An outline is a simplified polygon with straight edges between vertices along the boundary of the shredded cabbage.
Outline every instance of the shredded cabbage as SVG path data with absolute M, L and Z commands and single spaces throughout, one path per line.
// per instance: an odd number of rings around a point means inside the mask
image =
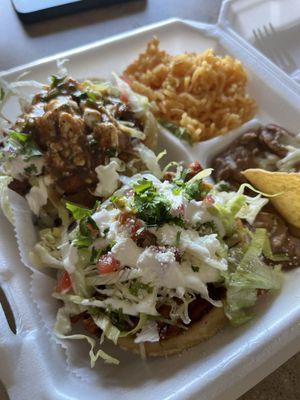
M 282 283 L 282 274 L 278 265 L 273 269 L 262 262 L 261 257 L 265 243 L 266 233 L 265 229 L 257 229 L 253 235 L 252 240 L 247 250 L 233 272 L 228 272 L 224 273 L 225 283 L 227 290 L 226 297 L 225 310 L 226 314 L 233 324 L 241 324 L 252 318 L 252 316 L 247 309 L 255 305 L 257 298 L 257 289 L 274 290 L 279 290 Z
M 86 335 L 80 334 L 68 335 L 72 328 L 71 329 L 70 315 L 74 315 L 78 314 L 82 312 L 82 308 L 74 306 L 74 304 L 66 303 L 63 307 L 59 309 L 57 314 L 56 321 L 54 328 L 54 332 L 57 337 L 61 339 L 76 340 L 85 340 L 89 343 L 90 347 L 89 355 L 91 368 L 95 366 L 96 361 L 100 358 L 104 360 L 105 363 L 114 364 L 118 365 L 120 361 L 105 352 L 101 349 L 100 349 L 95 353 L 96 340 Z
M 8 185 L 12 182 L 12 178 L 8 176 L 0 176 L 0 202 L 1 208 L 4 214 L 9 221 L 13 224 L 13 214 L 10 206 L 9 195 L 9 190 Z
M 95 315 L 92 316 L 95 323 L 103 332 L 104 336 L 115 344 L 117 344 L 118 339 L 121 333 L 119 329 L 112 324 L 109 318 L 105 315 L 101 313 L 94 316 Z
M 161 179 L 162 175 L 162 172 L 158 162 L 158 160 L 154 152 L 143 144 L 141 143 L 140 143 L 134 147 L 134 149 L 151 173 L 158 178 Z
M 149 107 L 149 102 L 147 98 L 147 97 L 141 95 L 134 92 L 130 87 L 128 83 L 127 83 L 116 74 L 112 73 L 115 79 L 117 86 L 122 94 L 124 94 L 127 98 L 133 112 L 138 115 L 141 115 L 145 114 Z

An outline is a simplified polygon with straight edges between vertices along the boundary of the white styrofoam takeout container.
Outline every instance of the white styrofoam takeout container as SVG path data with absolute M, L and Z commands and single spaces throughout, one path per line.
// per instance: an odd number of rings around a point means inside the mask
M 137 357 L 118 350 L 113 353 L 121 359 L 120 367 L 107 366 L 100 362 L 86 377 L 86 360 L 79 360 L 76 365 L 66 363 L 66 354 L 44 327 L 43 319 L 30 295 L 30 283 L 40 279 L 40 272 L 32 273 L 22 265 L 16 248 L 13 229 L 1 214 L 0 247 L 0 280 L 14 313 L 17 326 L 17 335 L 13 334 L 8 327 L 5 316 L 0 307 L 0 376 L 12 400 L 67 400 L 124 399 L 179 399 L 232 400 L 247 390 L 300 349 L 300 269 L 288 272 L 281 294 L 273 298 L 269 297 L 259 305 L 256 318 L 250 323 L 237 329 L 228 327 L 210 340 L 178 356 L 162 359 L 142 361 Z M 12 80 L 26 70 L 30 70 L 28 78 L 44 81 L 56 68 L 55 59 L 68 57 L 70 73 L 76 78 L 91 76 L 109 77 L 112 70 L 118 73 L 143 50 L 147 41 L 155 34 L 161 41 L 161 47 L 174 54 L 186 51 L 202 51 L 210 46 L 220 54 L 229 54 L 240 59 L 248 69 L 250 92 L 260 106 L 256 117 L 259 122 L 276 122 L 293 131 L 300 130 L 300 93 L 299 86 L 236 35 L 230 34 L 222 24 L 216 26 L 178 20 L 169 20 L 48 58 L 2 73 L 1 77 Z M 211 152 L 223 145 L 223 137 L 190 148 L 168 134 L 160 136 L 160 148 L 168 148 L 168 158 L 187 161 L 198 159 L 205 164 Z M 254 121 L 229 134 L 224 141 L 236 136 L 258 122 Z M 16 114 L 16 106 L 12 103 L 9 110 L 12 116 Z M 79 355 L 83 347 L 78 343 Z

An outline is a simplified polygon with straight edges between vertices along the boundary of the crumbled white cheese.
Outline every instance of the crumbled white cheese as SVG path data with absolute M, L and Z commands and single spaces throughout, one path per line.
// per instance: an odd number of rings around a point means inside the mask
M 33 166 L 34 170 L 34 173 L 30 174 L 32 175 L 40 175 L 42 171 L 42 169 L 44 165 L 44 159 L 41 157 L 33 157 L 28 160 L 24 160 L 21 155 L 18 155 L 18 156 L 8 161 L 3 164 L 3 171 L 4 173 L 17 179 L 21 179 L 24 178 L 24 174 L 26 168 L 29 168 Z
M 29 192 L 25 197 L 28 203 L 31 210 L 32 210 L 35 215 L 39 215 L 41 208 L 45 205 L 46 205 L 48 198 L 47 186 L 50 182 L 50 180 L 46 177 L 40 177 L 39 176 L 37 185 L 32 187 Z
M 139 299 L 138 303 L 129 302 L 128 300 L 122 300 L 118 298 L 112 297 L 101 301 L 102 305 L 107 307 L 107 306 L 111 307 L 116 310 L 122 309 L 123 313 L 130 315 L 137 316 L 141 313 L 145 313 L 145 314 L 154 316 L 158 314 L 156 307 L 157 296 L 155 290 L 150 294 L 148 294 L 141 299 Z
M 119 172 L 123 170 L 123 167 L 121 161 L 115 158 L 107 165 L 99 165 L 95 170 L 99 182 L 96 187 L 95 194 L 101 197 L 109 197 L 112 193 L 116 191 L 119 185 Z
M 184 211 L 184 207 L 185 207 L 188 201 L 180 194 L 174 194 L 173 191 L 173 187 L 168 181 L 164 181 L 161 185 L 158 190 L 158 192 L 167 198 L 171 205 L 170 213 L 174 216 L 183 216 Z
M 92 215 L 92 219 L 94 220 L 98 227 L 101 234 L 102 235 L 103 235 L 105 230 L 109 229 L 108 233 L 110 232 L 114 232 L 117 228 L 116 219 L 120 212 L 118 209 L 106 210 L 108 209 L 99 209 L 101 210 L 96 212 Z
M 141 331 L 137 334 L 135 339 L 134 341 L 135 343 L 150 342 L 158 342 L 160 338 L 159 339 L 159 334 L 156 322 L 154 321 L 147 321 L 147 322 L 143 327 Z
M 76 271 L 75 270 L 76 263 L 78 262 L 78 251 L 76 247 L 66 242 L 61 246 L 61 250 L 63 257 L 63 265 L 66 271 L 70 274 L 71 274 Z
M 141 281 L 144 283 L 150 283 L 158 287 L 175 288 L 182 286 L 184 286 L 184 281 L 182 273 L 180 270 L 180 266 L 178 262 L 176 262 L 173 252 L 167 250 L 165 253 L 159 252 L 155 249 L 151 248 L 146 248 L 140 256 L 137 262 L 137 266 L 141 272 Z
M 111 252 L 114 256 L 121 264 L 123 266 L 127 266 L 132 268 L 136 268 L 138 259 L 141 254 L 144 250 L 136 245 L 136 244 L 131 238 L 127 237 L 118 237 L 117 240 L 116 244 L 112 247 Z

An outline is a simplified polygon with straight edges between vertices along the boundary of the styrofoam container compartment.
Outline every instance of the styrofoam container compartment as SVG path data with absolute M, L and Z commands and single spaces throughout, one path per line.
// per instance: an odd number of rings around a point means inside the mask
M 258 306 L 256 319 L 239 328 L 228 327 L 210 340 L 191 349 L 178 356 L 143 361 L 138 357 L 113 347 L 113 353 L 122 361 L 118 367 L 106 365 L 99 361 L 93 370 L 88 369 L 87 345 L 77 342 L 75 350 L 71 354 L 56 343 L 48 326 L 47 305 L 55 304 L 49 293 L 43 289 L 48 277 L 38 272 L 32 272 L 21 264 L 15 240 L 13 229 L 1 215 L 0 246 L 0 279 L 14 313 L 17 326 L 17 335 L 12 334 L 0 307 L 0 377 L 7 389 L 12 400 L 50 400 L 141 399 L 179 399 L 232 400 L 250 388 L 300 349 L 300 269 L 287 272 L 282 292 L 275 297 L 269 297 Z M 155 34 L 160 40 L 162 48 L 173 54 L 189 51 L 200 52 L 211 46 L 218 54 L 228 54 L 241 60 L 249 72 L 249 90 L 259 106 L 255 121 L 251 121 L 229 135 L 189 147 L 168 134 L 161 135 L 159 147 L 168 149 L 168 159 L 189 161 L 197 159 L 205 165 L 210 155 L 240 133 L 259 123 L 275 122 L 296 133 L 300 128 L 300 88 L 281 71 L 264 62 L 263 57 L 249 45 L 230 33 L 223 27 L 177 20 L 169 20 L 49 58 L 3 73 L 2 77 L 11 80 L 26 70 L 31 70 L 27 78 L 43 81 L 56 69 L 55 59 L 65 57 L 69 59 L 68 69 L 75 78 L 91 76 L 110 78 L 111 71 L 118 73 L 144 49 L 147 41 Z M 44 300 L 33 302 L 31 291 L 45 297 Z M 12 115 L 17 114 L 13 104 L 10 111 Z
M 300 27 L 300 4 L 298 0 L 225 0 L 222 4 L 218 24 L 228 31 L 231 35 L 235 35 L 253 45 L 259 52 L 262 47 L 261 60 L 268 65 L 273 62 L 267 58 L 272 57 L 277 68 L 282 68 L 287 75 L 293 78 L 298 85 L 300 85 L 300 47 L 299 43 Z M 254 31 L 258 32 L 259 29 L 263 42 L 255 37 Z M 263 52 L 269 55 L 264 56 Z M 269 27 L 272 23 L 272 29 Z

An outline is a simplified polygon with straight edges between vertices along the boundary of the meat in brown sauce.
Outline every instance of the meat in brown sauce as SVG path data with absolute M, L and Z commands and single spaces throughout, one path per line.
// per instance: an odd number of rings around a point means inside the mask
M 280 254 L 288 256 L 290 260 L 281 262 L 284 269 L 285 268 L 292 268 L 300 266 L 300 238 L 292 235 L 288 227 L 282 218 L 278 214 L 273 208 L 272 210 L 262 211 L 259 213 L 253 225 L 258 228 L 265 228 L 268 233 L 273 254 Z
M 22 132 L 32 134 L 34 140 L 45 156 L 45 164 L 44 171 L 51 176 L 58 191 L 65 195 L 76 195 L 81 192 L 87 193 L 89 190 L 93 190 L 97 182 L 95 169 L 98 165 L 103 164 L 108 156 L 116 155 L 125 160 L 129 159 L 128 153 L 132 153 L 132 141 L 129 135 L 121 130 L 115 118 L 124 120 L 141 129 L 142 122 L 137 120 L 126 104 L 121 103 L 119 99 L 111 99 L 112 103 L 107 105 L 87 99 L 80 83 L 69 77 L 57 87 L 51 87 L 34 97 L 32 104 L 27 110 L 27 114 L 20 117 L 17 121 L 15 127 L 22 128 Z M 20 186 L 16 183 L 12 186 Z
M 285 145 L 293 136 L 283 128 L 273 124 L 270 124 L 264 127 L 261 127 L 256 130 L 247 132 L 240 136 L 239 138 L 232 142 L 230 146 L 215 157 L 211 164 L 213 171 L 213 177 L 216 182 L 225 181 L 229 183 L 232 189 L 238 189 L 241 183 L 246 182 L 246 178 L 240 172 L 249 168 L 261 168 L 273 171 L 277 169 L 276 162 L 280 159 L 286 156 L 288 151 Z

